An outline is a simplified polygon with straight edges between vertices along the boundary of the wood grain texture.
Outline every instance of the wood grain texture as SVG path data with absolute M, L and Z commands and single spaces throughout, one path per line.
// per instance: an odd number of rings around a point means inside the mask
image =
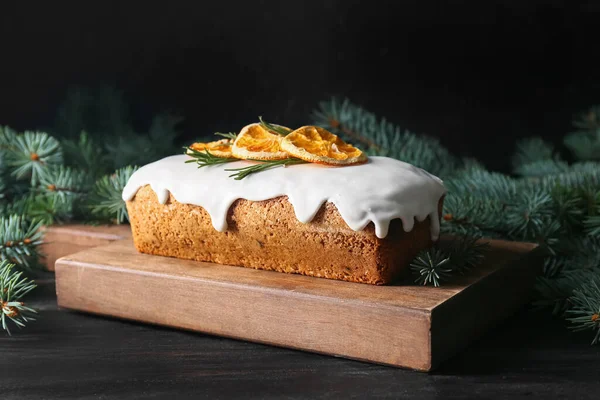
M 539 263 L 526 260 L 536 245 L 494 241 L 485 263 L 472 274 L 458 282 L 439 288 L 398 285 L 382 287 L 146 255 L 135 252 L 131 240 L 122 240 L 103 247 L 90 249 L 58 260 L 56 272 L 57 294 L 60 307 L 236 338 L 257 342 L 426 371 L 431 370 L 483 332 L 484 328 L 499 321 L 525 301 Z
M 76 399 L 90 400 L 127 399 L 299 399 L 465 399 L 560 399 L 597 400 L 599 346 L 590 346 L 591 331 L 571 332 L 562 318 L 553 318 L 549 310 L 535 311 L 524 308 L 442 365 L 434 372 L 428 374 L 230 339 L 205 334 L 56 309 L 54 273 L 42 272 L 38 280 L 39 287 L 26 298 L 28 304 L 40 310 L 39 319 L 22 330 L 16 330 L 11 337 L 0 335 L 0 391 L 3 400 Z
M 131 229 L 129 225 L 98 225 L 98 226 L 78 224 L 71 224 L 67 225 L 57 225 L 49 226 L 44 228 L 44 241 L 40 248 L 44 256 L 43 261 L 46 270 L 54 272 L 56 260 L 64 256 L 78 252 L 89 248 L 106 245 L 116 240 L 126 239 L 131 237 Z

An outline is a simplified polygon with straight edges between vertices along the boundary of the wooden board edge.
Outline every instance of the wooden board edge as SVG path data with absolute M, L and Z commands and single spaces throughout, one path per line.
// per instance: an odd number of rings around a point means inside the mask
M 430 335 L 432 359 L 430 371 L 435 370 L 444 362 L 465 348 L 495 325 L 511 315 L 530 300 L 531 290 L 543 264 L 544 250 L 533 244 L 533 250 L 517 260 L 500 268 L 484 278 L 476 285 L 472 285 L 432 310 L 431 330 Z M 451 312 L 458 307 L 462 308 L 469 307 L 468 312 L 459 313 Z M 508 290 L 510 295 L 505 295 Z M 505 283 L 510 280 L 510 284 Z
M 68 225 L 53 225 L 43 227 L 44 237 L 43 241 L 40 247 L 44 269 L 51 272 L 55 271 L 55 262 L 60 258 L 90 248 L 105 245 L 114 241 L 125 239 L 131 237 L 131 230 L 129 225 L 101 225 L 97 226 L 81 224 L 70 224 Z
M 189 321 L 166 319 L 159 316 L 149 316 L 140 304 L 144 301 L 129 302 L 127 307 L 118 307 L 118 301 L 125 301 L 123 294 L 128 292 L 125 287 L 119 287 L 119 283 L 127 282 L 133 284 L 140 279 L 146 283 L 139 286 L 156 293 L 155 287 L 152 291 L 152 274 L 134 273 L 113 267 L 105 268 L 71 260 L 66 256 L 57 261 L 56 276 L 57 301 L 60 308 L 194 331 L 225 337 L 373 363 L 428 372 L 431 366 L 431 355 L 427 340 L 431 318 L 430 312 L 425 310 L 402 309 L 397 315 L 390 314 L 390 307 L 377 310 L 358 301 L 354 304 L 331 303 L 330 299 L 300 292 L 270 293 L 266 296 L 262 293 L 249 287 L 243 289 L 244 303 L 261 302 L 271 307 L 278 304 L 282 309 L 274 313 L 276 322 L 265 318 L 259 323 L 249 325 L 243 334 L 215 328 L 214 320 L 209 327 L 200 327 Z M 343 326 L 349 326 L 352 331 L 364 326 L 373 331 L 374 326 L 389 333 L 386 341 L 378 340 L 379 345 L 389 348 L 365 349 L 365 342 L 370 338 L 364 334 L 345 346 L 339 346 L 333 351 L 320 347 L 314 336 L 322 335 L 335 347 L 336 335 L 343 340 Z M 170 288 L 187 280 L 189 292 L 201 293 L 205 296 L 212 290 L 213 299 L 221 292 L 231 293 L 240 290 L 240 286 L 221 282 L 217 284 L 184 278 L 167 279 L 162 275 L 164 287 Z M 289 310 L 303 309 L 307 315 L 320 308 L 327 310 L 323 315 L 302 322 L 309 325 L 313 324 L 314 334 L 310 329 L 302 331 L 302 325 L 292 324 L 297 330 L 286 331 L 288 336 L 283 340 L 279 327 L 289 323 Z M 144 307 L 164 307 L 172 309 L 173 297 L 177 297 L 172 288 L 170 294 L 159 299 L 146 296 L 145 291 L 129 292 L 132 298 L 149 300 Z M 268 326 L 281 334 L 274 340 L 260 335 L 252 336 L 251 331 Z M 113 292 L 121 294 L 120 298 L 107 298 L 93 288 L 110 287 Z M 398 332 L 409 327 L 413 337 L 403 338 Z M 398 357 L 394 359 L 390 354 L 398 354 L 403 352 L 410 354 L 413 358 Z M 198 319 L 212 315 L 198 308 Z M 302 341 L 302 337 L 309 337 L 308 344 Z M 341 327 L 331 322 L 337 319 Z M 238 317 L 243 316 L 247 311 L 238 313 Z M 233 324 L 232 319 L 224 324 Z M 323 307 L 323 301 L 330 302 Z M 372 350 L 376 350 L 372 355 L 368 352 Z M 395 326 L 399 331 L 390 328 Z

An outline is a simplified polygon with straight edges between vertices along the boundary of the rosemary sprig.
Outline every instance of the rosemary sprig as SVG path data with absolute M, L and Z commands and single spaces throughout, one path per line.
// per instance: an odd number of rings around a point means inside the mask
M 215 135 L 224 137 L 231 140 L 231 143 L 229 144 L 233 144 L 233 140 L 234 142 L 237 137 L 237 134 L 233 132 L 222 133 L 220 132 L 216 132 Z
M 197 163 L 199 168 L 207 166 L 223 164 L 231 162 L 240 161 L 235 158 L 226 158 L 218 157 L 210 153 L 208 150 L 204 151 L 198 151 L 193 149 L 189 147 L 185 147 L 186 151 L 185 154 L 193 158 L 184 162 L 189 163 Z
M 243 179 L 251 174 L 263 171 L 276 167 L 281 166 L 285 166 L 297 164 L 306 163 L 306 161 L 300 159 L 292 158 L 287 158 L 289 159 L 266 161 L 260 161 L 260 164 L 258 164 L 246 167 L 230 169 L 225 170 L 235 172 L 229 176 L 237 180 Z
M 226 171 L 234 172 L 229 176 L 239 181 L 252 174 L 270 169 L 274 167 L 305 163 L 302 159 L 290 158 L 289 159 L 268 161 L 258 160 L 250 160 L 258 162 L 258 164 L 240 168 L 226 169 Z M 185 147 L 185 154 L 193 158 L 184 162 L 189 163 L 197 163 L 199 168 L 207 166 L 224 164 L 240 160 L 235 158 L 229 158 L 219 157 L 212 154 L 207 150 L 199 151 L 189 147 Z M 265 121 L 259 116 L 260 125 L 268 131 L 285 136 L 293 130 L 278 125 L 269 123 Z M 233 144 L 238 135 L 232 132 L 225 133 L 217 132 L 214 134 L 231 140 Z
M 265 129 L 271 132 L 284 136 L 288 135 L 292 130 L 288 128 L 283 127 L 279 125 L 272 124 L 267 122 L 262 119 L 262 116 L 259 116 L 260 125 Z

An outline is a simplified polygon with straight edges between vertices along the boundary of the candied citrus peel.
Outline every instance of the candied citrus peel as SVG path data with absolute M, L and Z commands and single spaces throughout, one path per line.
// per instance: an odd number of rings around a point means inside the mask
M 289 155 L 281 149 L 281 143 L 284 136 L 268 131 L 258 123 L 254 123 L 246 126 L 241 130 L 233 144 L 231 151 L 234 157 L 241 159 L 256 160 L 280 160 L 289 158 Z
M 336 135 L 320 127 L 314 126 L 304 126 L 293 131 L 282 139 L 281 144 L 281 148 L 291 156 L 308 162 L 332 165 L 347 165 L 363 163 L 367 161 L 367 156 L 359 149 L 345 142 Z
M 221 140 L 205 143 L 194 143 L 189 146 L 190 149 L 201 152 L 208 152 L 212 155 L 221 158 L 233 158 L 232 150 L 232 146 L 233 142 L 231 139 L 221 139 Z

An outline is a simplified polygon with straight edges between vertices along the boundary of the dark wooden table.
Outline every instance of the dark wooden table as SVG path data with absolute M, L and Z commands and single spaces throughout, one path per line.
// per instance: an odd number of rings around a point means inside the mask
M 551 318 L 548 314 L 523 310 L 462 353 L 449 361 L 433 374 L 427 374 L 192 333 L 64 311 L 57 309 L 52 274 L 44 274 L 39 287 L 30 300 L 41 312 L 38 321 L 11 337 L 0 336 L 0 392 L 2 400 L 17 399 L 117 399 L 250 398 L 283 399 L 310 398 L 444 398 L 487 398 L 600 399 L 600 346 L 590 347 L 590 332 L 574 334 L 568 331 L 562 321 Z

